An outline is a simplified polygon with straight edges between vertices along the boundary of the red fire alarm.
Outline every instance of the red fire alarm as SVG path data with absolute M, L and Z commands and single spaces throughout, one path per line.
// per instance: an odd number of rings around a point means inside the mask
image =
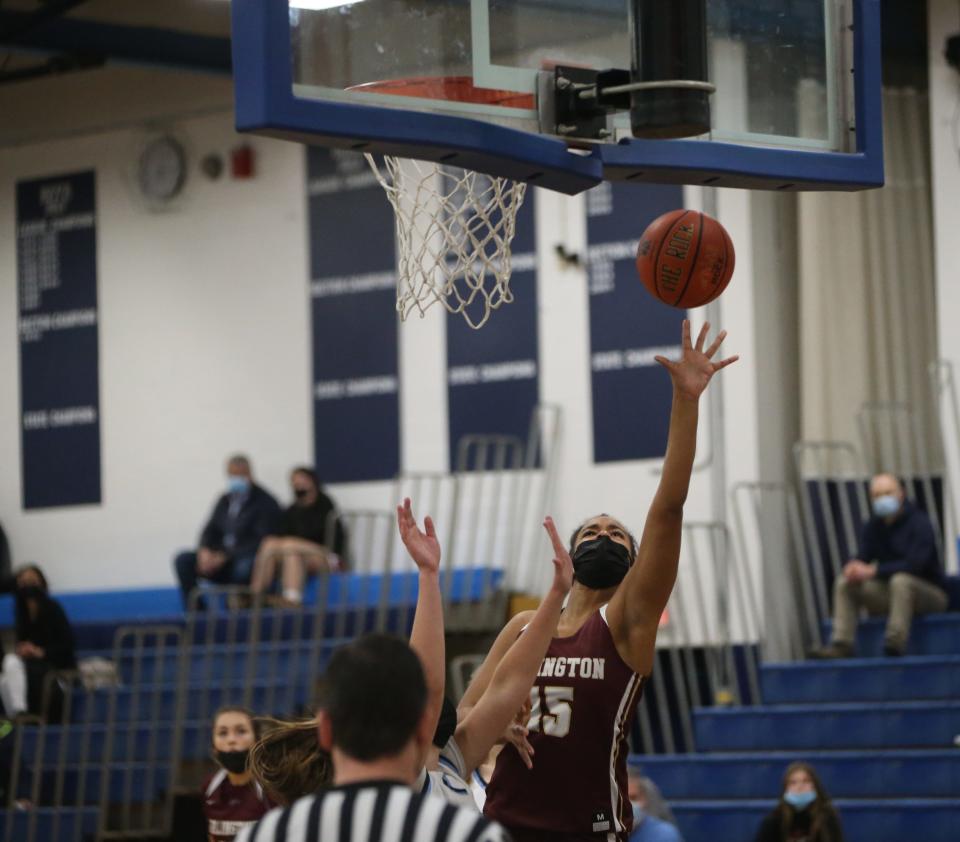
M 250 146 L 245 144 L 234 148 L 231 152 L 231 174 L 234 179 L 248 179 L 254 177 L 255 167 L 255 158 L 254 149 Z

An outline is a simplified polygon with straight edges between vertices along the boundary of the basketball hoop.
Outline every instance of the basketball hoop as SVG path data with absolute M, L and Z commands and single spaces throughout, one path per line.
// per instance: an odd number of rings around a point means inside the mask
M 428 307 L 439 302 L 451 313 L 459 313 L 474 330 L 483 326 L 495 309 L 514 300 L 510 287 L 511 267 L 511 244 L 516 231 L 516 219 L 526 191 L 526 183 L 436 163 L 384 155 L 382 167 L 369 153 L 365 156 L 394 209 L 399 256 L 397 306 L 402 321 L 415 309 L 423 316 Z M 474 87 L 469 77 L 428 77 L 363 84 L 350 89 L 410 97 L 452 100 L 532 109 L 532 95 Z

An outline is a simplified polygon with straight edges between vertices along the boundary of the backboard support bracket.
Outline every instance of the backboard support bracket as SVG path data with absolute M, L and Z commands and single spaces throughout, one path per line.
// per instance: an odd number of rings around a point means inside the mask
M 557 66 L 552 73 L 552 97 L 551 123 L 543 122 L 546 114 L 541 110 L 541 126 L 549 125 L 553 134 L 573 140 L 582 139 L 602 141 L 610 138 L 614 134 L 608 118 L 613 112 L 630 110 L 630 93 L 605 94 L 605 89 L 629 84 L 631 80 L 630 70 L 612 69 L 599 71 L 587 68 Z M 586 98 L 582 94 L 593 94 Z

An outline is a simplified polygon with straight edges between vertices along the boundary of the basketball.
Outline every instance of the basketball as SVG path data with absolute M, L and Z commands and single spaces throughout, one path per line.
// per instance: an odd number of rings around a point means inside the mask
M 636 265 L 641 280 L 649 292 L 665 304 L 683 309 L 700 307 L 716 299 L 726 288 L 734 271 L 735 255 L 731 238 L 718 220 L 699 212 L 680 209 L 662 215 L 649 224 L 642 236 L 637 250 Z

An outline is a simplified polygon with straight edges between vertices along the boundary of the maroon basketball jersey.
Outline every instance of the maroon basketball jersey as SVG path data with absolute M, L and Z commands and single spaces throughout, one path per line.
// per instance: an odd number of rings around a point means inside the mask
M 244 827 L 253 824 L 274 806 L 265 795 L 259 784 L 254 781 L 242 786 L 236 786 L 230 782 L 226 771 L 221 769 L 205 782 L 203 787 L 204 801 L 204 815 L 207 821 L 207 836 L 217 842 L 232 842 Z
M 606 621 L 606 606 L 601 607 L 572 637 L 553 638 L 531 692 L 530 742 L 535 751 L 532 770 L 528 770 L 518 754 L 509 744 L 500 754 L 487 791 L 485 814 L 510 828 L 529 828 L 604 840 L 612 838 L 625 839 L 632 826 L 632 808 L 627 796 L 627 738 L 644 680 L 624 662 L 617 651 Z

